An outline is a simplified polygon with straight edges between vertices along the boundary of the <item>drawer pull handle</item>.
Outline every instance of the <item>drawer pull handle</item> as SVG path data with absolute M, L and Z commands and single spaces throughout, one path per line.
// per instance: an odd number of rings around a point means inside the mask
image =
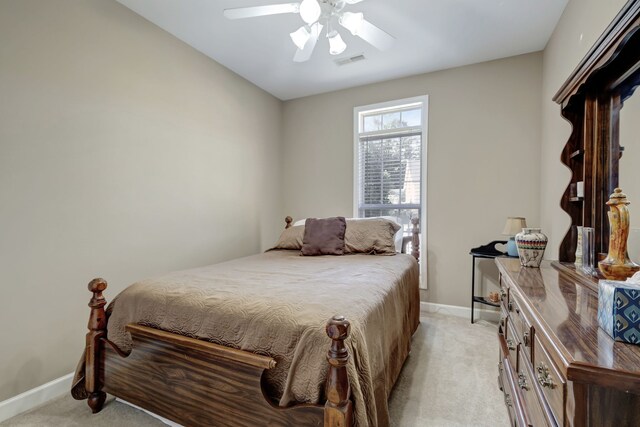
M 537 366 L 537 380 L 541 387 L 545 387 L 551 389 L 555 388 L 555 384 L 552 379 L 549 372 L 549 368 L 541 362 Z
M 511 311 L 513 310 L 513 303 L 510 301 L 508 304 L 508 310 Z
M 505 394 L 505 402 L 508 407 L 512 407 L 513 406 L 512 401 L 511 395 L 509 394 Z
M 499 325 L 503 327 L 505 326 L 505 317 L 503 316 L 501 316 Z
M 511 351 L 515 351 L 516 349 L 515 345 L 512 339 L 507 339 L 506 342 L 509 350 Z
M 518 384 L 521 389 L 526 391 L 527 390 L 528 390 L 526 375 L 525 377 L 524 373 L 520 372 L 518 375 Z
M 525 347 L 528 347 L 530 345 L 529 336 L 529 332 L 524 332 L 523 337 L 523 343 Z
M 500 292 L 501 300 L 504 300 L 506 298 L 507 294 L 505 290 L 501 289 Z

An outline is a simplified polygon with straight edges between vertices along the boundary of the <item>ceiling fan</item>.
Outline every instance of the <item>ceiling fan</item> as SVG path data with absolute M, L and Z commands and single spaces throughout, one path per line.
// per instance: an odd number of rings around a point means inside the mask
M 388 50 L 396 39 L 383 30 L 366 20 L 362 12 L 352 12 L 344 10 L 346 6 L 358 3 L 364 0 L 303 0 L 298 2 L 259 6 L 225 9 L 224 16 L 231 20 L 288 13 L 299 14 L 305 24 L 289 35 L 298 49 L 292 59 L 296 62 L 304 62 L 310 59 L 320 35 L 325 27 L 329 45 L 329 51 L 331 55 L 339 55 L 347 48 L 346 44 L 337 30 L 336 23 L 380 50 Z

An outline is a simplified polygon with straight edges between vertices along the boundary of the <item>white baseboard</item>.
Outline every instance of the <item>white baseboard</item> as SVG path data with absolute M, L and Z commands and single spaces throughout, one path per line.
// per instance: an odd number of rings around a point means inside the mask
M 421 301 L 420 306 L 421 314 L 432 313 L 440 313 L 453 316 L 465 318 L 470 320 L 471 314 L 471 308 L 467 307 L 448 305 L 434 303 Z M 483 319 L 498 322 L 500 315 L 500 310 L 493 310 L 481 309 L 475 308 L 475 319 Z
M 70 392 L 74 372 L 64 376 L 10 398 L 4 401 L 0 402 L 0 423 L 19 414 L 27 411 L 58 397 Z

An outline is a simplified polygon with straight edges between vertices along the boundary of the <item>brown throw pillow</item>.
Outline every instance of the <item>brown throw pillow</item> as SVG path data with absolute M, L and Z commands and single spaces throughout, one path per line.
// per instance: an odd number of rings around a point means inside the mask
M 328 255 L 343 255 L 345 246 L 344 240 L 346 228 L 346 221 L 344 217 L 335 217 L 322 219 L 308 218 L 305 223 L 303 243 L 301 251 L 301 254 L 305 256 Z

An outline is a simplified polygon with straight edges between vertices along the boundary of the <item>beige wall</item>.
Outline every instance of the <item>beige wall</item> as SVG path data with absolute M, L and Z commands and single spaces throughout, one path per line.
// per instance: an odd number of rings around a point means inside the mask
M 543 65 L 542 118 L 541 168 L 541 223 L 544 231 L 549 237 L 549 242 L 545 257 L 551 259 L 557 259 L 559 246 L 569 227 L 570 220 L 567 214 L 562 211 L 559 205 L 561 197 L 570 179 L 570 172 L 560 161 L 560 154 L 570 135 L 570 125 L 560 116 L 560 107 L 551 100 L 553 96 L 624 4 L 627 0 L 570 0 L 544 52 Z
M 470 294 L 470 248 L 499 238 L 507 216 L 525 216 L 532 227 L 538 223 L 539 205 L 539 178 L 540 102 L 542 67 L 541 52 L 411 77 L 288 101 L 284 103 L 283 211 L 299 219 L 309 216 L 353 215 L 353 107 L 422 95 L 429 95 L 428 163 L 427 185 L 428 189 L 428 291 L 422 298 L 436 303 L 469 306 Z M 480 269 L 488 275 L 495 272 L 490 261 Z
M 0 401 L 72 371 L 81 353 L 88 315 L 86 282 L 99 275 L 109 280 L 108 299 L 135 279 L 258 252 L 273 242 L 281 230 L 279 175 L 281 102 L 181 42 L 114 1 L 94 0 L 74 1 L 0 0 Z

